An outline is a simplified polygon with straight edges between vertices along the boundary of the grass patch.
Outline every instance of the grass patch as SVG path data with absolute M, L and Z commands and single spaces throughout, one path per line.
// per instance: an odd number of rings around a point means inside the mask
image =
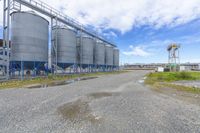
M 170 82 L 184 80 L 200 80 L 200 72 L 164 72 L 162 73 L 151 73 L 147 75 L 146 83 L 149 84 L 151 84 L 157 82 Z
M 161 73 L 152 73 L 148 74 L 146 79 L 145 82 L 147 84 L 151 86 L 155 89 L 157 90 L 161 89 L 165 87 L 168 87 L 173 88 L 180 91 L 185 91 L 195 93 L 200 93 L 200 89 L 199 88 L 189 87 L 178 85 L 171 84 L 171 82 L 185 80 L 200 80 L 200 72 L 165 72 Z
M 4 82 L 1 82 L 0 85 L 0 89 L 15 88 L 22 88 L 28 85 L 39 84 L 49 84 L 56 81 L 63 81 L 77 78 L 82 77 L 86 77 L 97 76 L 113 74 L 118 74 L 128 72 L 126 71 L 116 71 L 112 72 L 104 72 L 90 73 L 80 74 L 66 75 L 60 76 L 62 75 L 49 75 L 46 77 L 40 77 L 31 79 L 21 80 L 12 80 Z

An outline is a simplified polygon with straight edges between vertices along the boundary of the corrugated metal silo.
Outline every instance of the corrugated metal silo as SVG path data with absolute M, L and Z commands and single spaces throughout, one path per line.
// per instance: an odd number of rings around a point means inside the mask
M 55 27 L 53 30 L 53 34 L 54 40 L 57 39 L 57 59 L 58 65 L 62 65 L 66 66 L 67 64 L 67 66 L 71 64 L 75 64 L 76 62 L 77 53 L 76 42 L 76 32 L 74 30 L 66 28 L 59 27 Z
M 114 66 L 117 67 L 119 66 L 119 49 L 115 48 L 114 49 L 114 57 L 113 58 Z
M 106 57 L 105 55 L 106 59 L 105 57 L 106 65 L 109 66 L 113 66 L 113 54 L 114 56 L 113 51 L 113 47 L 109 45 L 106 45 L 105 49 L 105 53 Z
M 80 49 L 81 49 L 80 52 L 81 50 L 81 55 L 80 53 L 81 57 L 80 57 L 81 59 L 81 64 L 86 65 L 93 65 L 94 63 L 94 50 L 95 42 L 93 38 L 89 37 L 82 37 L 82 41 Z
M 102 42 L 98 41 L 95 46 L 95 65 L 105 65 L 105 44 Z
M 33 62 L 47 62 L 48 60 L 48 21 L 41 17 L 33 13 L 27 12 L 13 12 L 11 16 L 12 21 L 11 26 L 12 24 L 11 33 L 11 39 L 12 43 L 11 54 L 11 61 L 21 61 L 26 62 L 24 61 Z

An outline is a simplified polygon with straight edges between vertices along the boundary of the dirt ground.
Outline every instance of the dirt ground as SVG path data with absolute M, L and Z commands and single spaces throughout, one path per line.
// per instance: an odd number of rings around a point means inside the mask
M 44 88 L 35 88 L 29 89 L 25 88 L 17 89 L 8 89 L 0 90 L 0 132 L 4 133 L 25 132 L 33 133 L 37 132 L 46 133 L 50 132 L 55 133 L 125 133 L 143 132 L 152 133 L 159 132 L 168 133 L 188 133 L 193 132 L 200 133 L 200 105 L 193 101 L 187 100 L 185 95 L 181 96 L 183 94 L 167 88 L 160 92 L 152 90 L 143 83 L 144 77 L 149 71 L 131 71 L 131 72 L 112 75 L 101 76 L 94 79 L 79 81 L 73 83 L 60 86 L 55 86 Z

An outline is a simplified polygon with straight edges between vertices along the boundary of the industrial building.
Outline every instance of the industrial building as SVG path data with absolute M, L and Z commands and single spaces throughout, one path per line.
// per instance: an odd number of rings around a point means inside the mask
M 57 74 L 60 73 L 64 74 L 71 73 L 85 72 L 108 71 L 117 70 L 119 67 L 119 49 L 117 49 L 116 45 L 110 42 L 98 35 L 93 32 L 69 17 L 64 15 L 46 4 L 39 1 L 33 0 L 4 0 L 4 14 L 3 18 L 4 20 L 3 41 L 1 45 L 0 58 L 1 65 L 0 66 L 1 75 L 4 75 L 6 78 L 19 76 L 23 77 L 28 75 L 29 76 L 45 75 L 50 72 Z M 32 11 L 22 11 L 22 6 L 30 9 Z M 11 44 L 8 47 L 8 41 Z
M 160 67 L 166 68 L 168 64 L 169 63 L 152 63 L 150 64 L 124 64 L 124 69 L 131 70 L 155 70 Z M 181 69 L 181 71 L 192 71 L 190 70 L 195 71 L 200 71 L 200 64 L 198 63 L 180 63 Z

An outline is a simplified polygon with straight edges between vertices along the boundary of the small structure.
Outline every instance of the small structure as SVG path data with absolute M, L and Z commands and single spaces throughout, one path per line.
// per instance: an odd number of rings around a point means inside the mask
M 174 43 L 170 44 L 167 48 L 168 54 L 169 52 L 168 57 L 168 66 L 171 72 L 172 71 L 179 71 L 180 61 L 179 55 L 179 51 L 180 45 L 176 44 L 177 43 Z
M 179 70 L 182 71 L 191 71 L 191 66 L 181 65 L 180 64 Z
M 158 67 L 157 70 L 157 72 L 164 72 L 164 67 Z

